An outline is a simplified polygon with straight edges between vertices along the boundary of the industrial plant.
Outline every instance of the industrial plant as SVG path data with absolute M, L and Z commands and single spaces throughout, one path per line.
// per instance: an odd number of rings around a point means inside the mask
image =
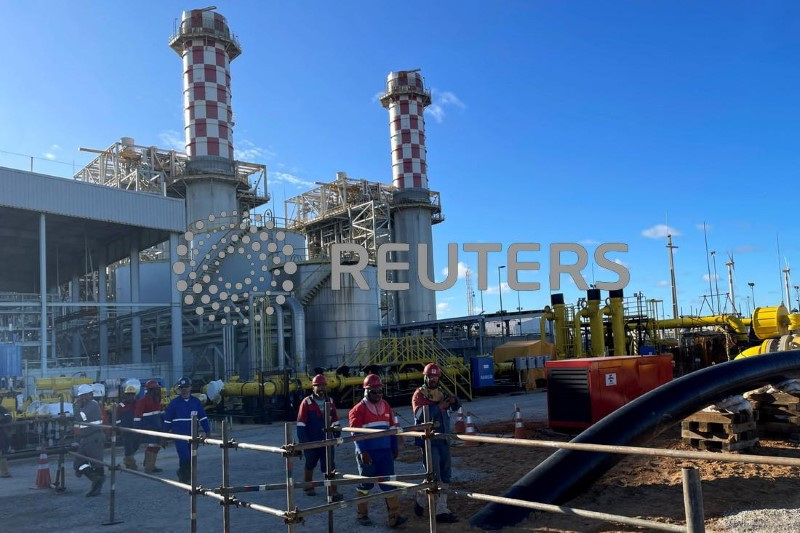
M 313 376 L 322 374 L 338 406 L 360 402 L 365 375 L 380 375 L 387 397 L 408 399 L 423 382 L 423 367 L 432 362 L 443 368 L 442 385 L 466 401 L 482 394 L 547 389 L 551 427 L 573 433 L 593 426 L 622 406 L 678 378 L 729 361 L 800 348 L 800 316 L 781 305 L 756 308 L 749 317 L 730 293 L 730 313 L 719 309 L 705 316 L 663 316 L 662 303 L 637 292 L 589 290 L 577 303 L 556 292 L 544 309 L 507 308 L 491 314 L 477 311 L 469 278 L 468 313 L 464 317 L 438 319 L 435 291 L 423 285 L 416 271 L 434 272 L 433 254 L 420 255 L 420 245 L 433 249 L 433 225 L 446 223 L 445 205 L 427 168 L 425 113 L 433 98 L 419 69 L 390 71 L 378 101 L 388 115 L 392 182 L 355 178 L 333 170 L 329 180 L 286 200 L 280 214 L 270 209 L 270 175 L 265 164 L 236 160 L 232 97 L 237 89 L 229 65 L 242 54 L 242 46 L 222 15 L 211 8 L 186 11 L 168 45 L 180 57 L 185 141 L 184 152 L 141 143 L 125 135 L 103 147 L 81 147 L 95 157 L 69 179 L 10 168 L 0 168 L 0 227 L 5 237 L 3 264 L 0 268 L 0 391 L 3 405 L 17 421 L 9 436 L 19 454 L 59 446 L 59 425 L 47 422 L 57 415 L 73 415 L 71 404 L 80 385 L 92 385 L 95 397 L 110 408 L 130 385 L 156 380 L 165 390 L 164 402 L 177 395 L 171 386 L 187 375 L 211 418 L 260 423 L 296 420 L 299 400 L 311 390 Z M 332 263 L 360 264 L 368 288 L 359 287 L 353 276 L 335 274 Z M 600 406 L 600 384 L 618 384 L 623 391 Z M 387 271 L 379 267 L 379 252 L 392 260 L 409 268 Z M 408 286 L 403 290 L 381 290 L 378 279 Z M 363 253 L 339 253 L 341 244 L 355 244 Z

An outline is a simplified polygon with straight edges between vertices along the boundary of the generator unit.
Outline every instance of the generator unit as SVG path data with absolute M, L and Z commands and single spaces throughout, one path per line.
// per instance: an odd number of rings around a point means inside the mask
M 672 354 L 644 356 L 622 356 L 546 361 L 549 427 L 572 431 L 585 429 L 628 402 L 657 387 L 672 380 L 673 370 Z

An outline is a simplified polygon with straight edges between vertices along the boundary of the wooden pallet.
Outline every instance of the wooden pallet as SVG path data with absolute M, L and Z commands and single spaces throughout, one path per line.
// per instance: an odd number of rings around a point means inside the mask
M 733 425 L 737 429 L 733 431 L 727 429 L 697 430 L 691 428 L 692 422 L 683 422 L 681 436 L 684 440 L 689 439 L 696 439 L 709 440 L 723 442 L 735 442 L 757 438 L 758 434 L 755 421 L 749 423 Z
M 697 449 L 713 451 L 736 451 L 749 448 L 758 443 L 757 420 L 757 412 L 748 410 L 735 413 L 700 411 L 686 418 L 681 425 L 681 436 L 684 443 Z
M 757 428 L 763 433 L 778 434 L 795 441 L 800 440 L 800 395 L 783 392 L 768 393 L 758 395 L 758 401 L 760 417 Z
M 686 443 L 695 448 L 702 450 L 732 452 L 739 451 L 751 448 L 758 444 L 758 438 L 734 442 L 728 442 L 700 439 L 683 439 Z

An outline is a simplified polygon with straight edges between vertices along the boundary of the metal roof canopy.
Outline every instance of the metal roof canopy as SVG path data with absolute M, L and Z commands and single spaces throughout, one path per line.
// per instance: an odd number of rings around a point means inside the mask
M 134 243 L 141 250 L 168 240 L 170 233 L 183 233 L 185 229 L 185 208 L 183 200 L 92 184 L 24 171 L 0 167 L 0 258 L 0 291 L 39 292 L 39 217 L 44 212 L 46 220 L 47 288 L 96 269 L 102 260 L 109 264 L 129 256 L 131 247 Z

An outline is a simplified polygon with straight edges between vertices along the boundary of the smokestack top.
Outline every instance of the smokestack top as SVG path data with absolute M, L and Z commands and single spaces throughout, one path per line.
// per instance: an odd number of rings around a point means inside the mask
M 231 33 L 227 21 L 224 16 L 213 11 L 216 7 L 212 6 L 207 8 L 183 11 L 180 25 L 176 30 L 170 40 L 170 46 L 177 54 L 182 55 L 184 47 L 188 46 L 190 39 L 207 37 L 213 39 L 222 44 L 231 61 L 241 54 L 241 47 L 235 35 Z

